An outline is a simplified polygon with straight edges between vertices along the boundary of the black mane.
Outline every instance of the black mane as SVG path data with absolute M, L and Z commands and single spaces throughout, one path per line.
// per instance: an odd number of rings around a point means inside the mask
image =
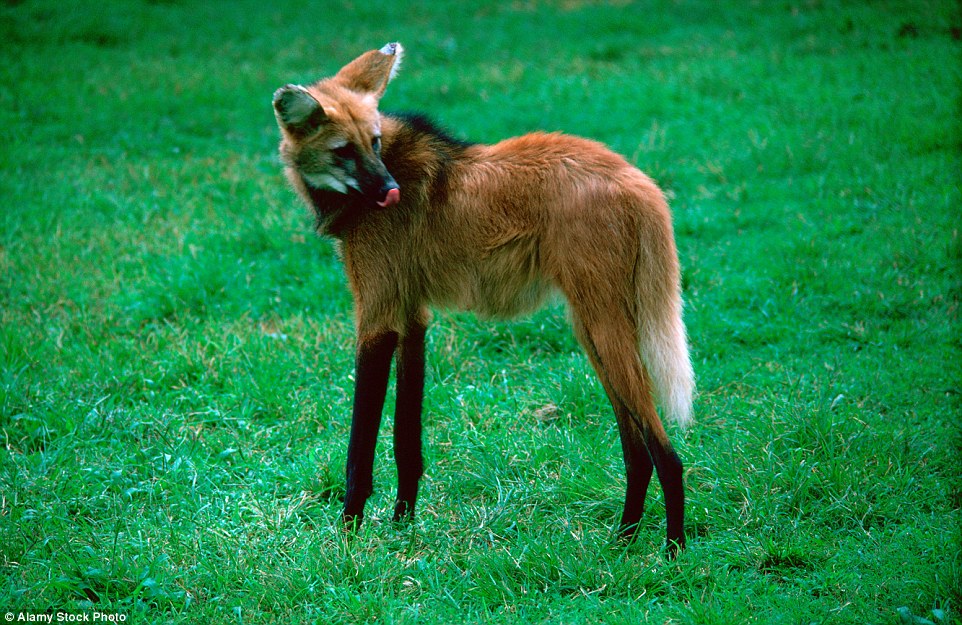
M 435 139 L 440 143 L 444 144 L 452 148 L 461 149 L 474 145 L 474 143 L 458 139 L 454 137 L 426 114 L 414 112 L 391 112 L 386 114 L 390 117 L 400 120 L 405 125 L 415 132 L 428 135 Z

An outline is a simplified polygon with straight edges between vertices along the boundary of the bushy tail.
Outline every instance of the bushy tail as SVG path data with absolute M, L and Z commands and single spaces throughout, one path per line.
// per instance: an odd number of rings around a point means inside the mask
M 640 349 L 642 357 L 652 382 L 655 400 L 663 412 L 663 418 L 677 423 L 684 428 L 690 425 L 692 418 L 692 405 L 694 389 L 694 375 L 690 359 L 685 328 L 681 315 L 681 302 L 679 297 L 670 314 L 662 314 L 644 319 L 640 333 Z
M 648 177 L 642 174 L 638 187 L 640 211 L 647 216 L 639 224 L 638 239 L 639 245 L 633 277 L 637 307 L 635 311 L 640 354 L 651 382 L 653 398 L 661 411 L 663 421 L 673 421 L 683 427 L 689 426 L 692 420 L 692 407 L 695 384 L 685 327 L 682 315 L 681 274 L 669 209 L 662 193 Z
M 639 253 L 635 275 L 636 284 L 638 337 L 641 356 L 652 384 L 655 402 L 661 408 L 663 420 L 673 421 L 686 428 L 691 422 L 694 387 L 694 377 L 682 313 L 683 305 L 680 286 L 680 270 L 672 233 L 668 231 L 655 231 L 643 246 L 649 253 Z

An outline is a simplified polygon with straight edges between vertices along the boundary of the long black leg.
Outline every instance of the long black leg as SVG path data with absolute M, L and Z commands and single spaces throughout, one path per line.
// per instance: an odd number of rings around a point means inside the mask
M 641 432 L 626 405 L 611 386 L 607 374 L 592 340 L 587 330 L 579 318 L 575 316 L 573 322 L 575 333 L 582 345 L 605 390 L 614 411 L 618 425 L 626 472 L 626 491 L 623 511 L 619 527 L 619 533 L 622 538 L 629 539 L 633 537 L 643 514 L 645 501 L 654 467 Z
M 650 453 L 664 494 L 667 522 L 667 553 L 669 558 L 673 559 L 679 550 L 685 548 L 684 519 L 684 506 L 685 496 L 683 482 L 683 467 L 682 463 L 670 444 L 664 443 L 656 437 L 646 433 L 645 440 Z
M 643 514 L 645 501 L 654 466 L 638 429 L 626 408 L 622 405 L 615 409 L 620 434 L 626 470 L 626 491 L 624 507 L 619 527 L 620 535 L 626 539 L 633 538 Z
M 583 319 L 577 319 L 575 329 L 606 390 L 616 413 L 624 452 L 627 476 L 626 500 L 621 525 L 621 535 L 630 537 L 634 532 L 641 517 L 645 495 L 653 470 L 657 472 L 664 495 L 666 510 L 667 556 L 673 559 L 685 545 L 683 466 L 668 440 L 650 395 L 647 375 L 636 352 L 624 349 L 624 340 L 619 338 L 617 318 L 609 315 L 605 329 L 598 328 L 596 337 L 591 328 L 585 327 Z M 627 327 L 621 327 L 620 336 L 633 336 Z M 639 436 L 645 448 L 639 449 Z
M 407 517 L 413 517 L 418 491 L 419 481 L 423 473 L 422 436 L 422 412 L 425 370 L 425 325 L 419 320 L 408 328 L 401 340 L 397 358 L 397 396 L 394 429 L 394 451 L 398 477 L 398 490 L 393 519 L 397 521 Z
M 343 520 L 349 528 L 358 528 L 363 518 L 363 508 L 373 489 L 373 466 L 376 443 L 386 392 L 392 357 L 398 342 L 398 334 L 394 332 L 384 332 L 371 336 L 360 338 L 356 358 L 356 376 L 351 430 L 348 448 L 346 473 L 347 481 Z

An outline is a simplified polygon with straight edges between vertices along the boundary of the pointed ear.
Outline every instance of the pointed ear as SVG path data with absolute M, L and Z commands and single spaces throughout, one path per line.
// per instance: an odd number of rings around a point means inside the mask
M 288 84 L 276 91 L 273 98 L 273 105 L 278 124 L 283 128 L 295 134 L 306 134 L 318 128 L 327 118 L 319 102 L 302 86 Z
M 388 83 L 393 79 L 399 68 L 403 54 L 403 48 L 400 43 L 388 43 L 379 50 L 372 50 L 362 55 L 341 69 L 335 77 L 350 89 L 358 92 L 372 94 L 379 98 L 383 95 Z

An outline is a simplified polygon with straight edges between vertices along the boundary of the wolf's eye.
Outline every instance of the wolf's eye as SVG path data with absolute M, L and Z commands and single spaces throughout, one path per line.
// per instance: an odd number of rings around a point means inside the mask
M 372 146 L 375 152 L 376 153 L 380 153 L 381 149 L 381 139 L 379 136 L 375 136 L 372 141 Z
M 332 152 L 338 157 L 346 159 L 353 158 L 354 154 L 354 148 L 352 144 L 348 143 L 346 144 L 332 149 Z

